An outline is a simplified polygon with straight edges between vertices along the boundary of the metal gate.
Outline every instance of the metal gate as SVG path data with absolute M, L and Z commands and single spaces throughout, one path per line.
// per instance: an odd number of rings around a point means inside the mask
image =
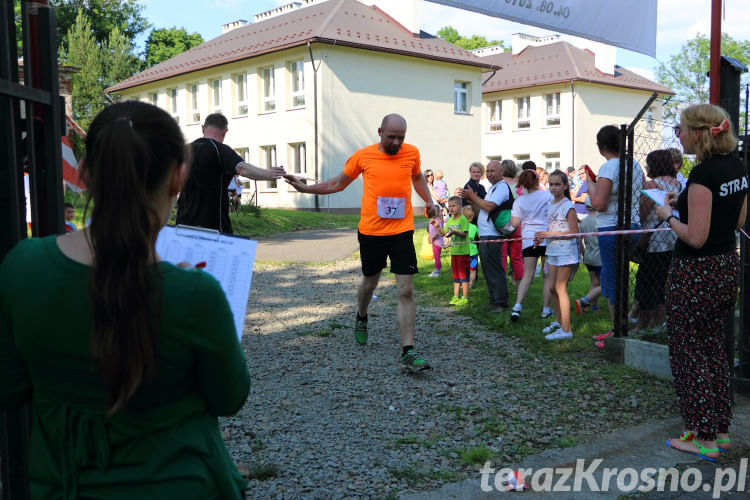
M 22 0 L 23 65 L 24 69 L 23 84 L 19 83 L 14 1 L 3 1 L 0 10 L 0 218 L 0 261 L 20 239 L 26 238 L 28 230 L 25 214 L 24 175 L 28 175 L 31 213 L 30 231 L 34 237 L 63 233 L 63 196 L 61 166 L 61 137 L 63 133 L 64 105 L 59 94 L 56 22 L 54 11 L 45 0 L 32 2 Z M 27 473 L 29 428 L 29 414 L 28 407 L 0 413 L 0 469 L 2 481 L 2 498 L 7 499 L 30 499 Z

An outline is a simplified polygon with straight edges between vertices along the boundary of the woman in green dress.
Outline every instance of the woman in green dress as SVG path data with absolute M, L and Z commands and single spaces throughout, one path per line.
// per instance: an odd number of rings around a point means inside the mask
M 251 384 L 246 362 L 238 341 L 228 303 L 217 281 L 200 270 L 181 268 L 162 261 L 155 251 L 156 239 L 188 174 L 185 142 L 179 127 L 167 113 L 149 104 L 130 101 L 110 106 L 99 113 L 90 126 L 81 172 L 94 202 L 90 226 L 76 233 L 22 241 L 7 255 L 0 269 L 0 408 L 7 409 L 30 404 L 32 419 L 29 465 L 30 490 L 34 499 L 164 499 L 243 498 L 244 484 L 221 438 L 217 416 L 234 414 L 243 406 Z

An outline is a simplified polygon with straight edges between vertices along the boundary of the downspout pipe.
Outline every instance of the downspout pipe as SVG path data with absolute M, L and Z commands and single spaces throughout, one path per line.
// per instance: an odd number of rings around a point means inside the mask
M 320 64 L 316 65 L 311 48 L 311 44 L 308 40 L 307 45 L 313 69 L 314 75 L 313 83 L 314 95 L 313 103 L 314 121 L 314 179 L 319 179 L 319 144 L 318 121 L 318 101 L 317 78 L 317 74 Z M 315 193 L 315 211 L 320 212 L 320 202 L 319 195 Z

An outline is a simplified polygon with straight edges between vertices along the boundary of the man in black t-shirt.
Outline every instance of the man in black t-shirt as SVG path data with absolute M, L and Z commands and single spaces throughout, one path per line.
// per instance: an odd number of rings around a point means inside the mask
M 202 128 L 203 136 L 192 143 L 192 166 L 187 180 L 178 198 L 176 223 L 215 229 L 223 233 L 232 234 L 231 222 L 229 218 L 229 209 L 228 186 L 235 173 L 254 180 L 271 180 L 278 179 L 286 173 L 282 166 L 273 166 L 267 169 L 256 167 L 246 162 L 232 148 L 222 143 L 228 131 L 228 120 L 221 114 L 215 113 L 207 116 Z

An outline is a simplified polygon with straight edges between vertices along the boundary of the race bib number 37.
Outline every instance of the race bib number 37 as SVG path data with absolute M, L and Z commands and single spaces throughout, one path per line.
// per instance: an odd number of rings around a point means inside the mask
M 378 197 L 377 202 L 377 209 L 378 217 L 382 218 L 399 219 L 403 219 L 405 216 L 405 208 L 406 202 L 405 198 L 389 197 Z

